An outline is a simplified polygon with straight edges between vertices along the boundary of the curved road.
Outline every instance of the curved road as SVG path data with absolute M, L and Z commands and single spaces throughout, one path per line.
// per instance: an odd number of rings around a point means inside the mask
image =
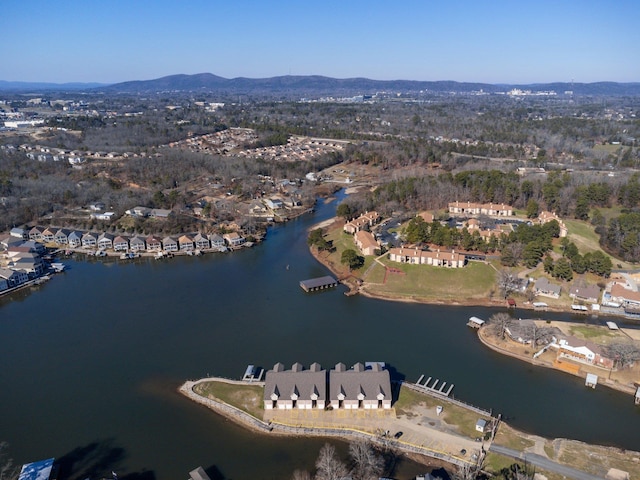
M 510 457 L 518 460 L 523 461 L 547 471 L 557 473 L 567 478 L 579 480 L 601 480 L 602 477 L 595 476 L 552 461 L 540 455 L 530 453 L 522 452 L 498 445 L 492 444 L 489 449 L 489 451 Z

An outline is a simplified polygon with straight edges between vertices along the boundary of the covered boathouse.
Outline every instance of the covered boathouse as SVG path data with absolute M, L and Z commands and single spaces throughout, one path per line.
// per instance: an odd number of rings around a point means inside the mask
M 321 277 L 300 281 L 300 285 L 302 289 L 306 292 L 310 292 L 329 288 L 336 287 L 338 284 L 337 280 L 330 276 Z

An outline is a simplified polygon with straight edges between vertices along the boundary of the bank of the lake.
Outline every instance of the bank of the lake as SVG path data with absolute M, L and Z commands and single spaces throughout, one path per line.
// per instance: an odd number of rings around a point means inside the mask
M 328 275 L 327 269 L 310 256 L 306 242 L 308 227 L 334 216 L 336 203 L 319 202 L 315 212 L 269 230 L 264 243 L 227 255 L 179 256 L 166 263 L 148 259 L 130 262 L 103 262 L 96 258 L 65 260 L 67 268 L 32 294 L 25 290 L 0 298 L 0 380 L 0 403 L 7 414 L 0 416 L 1 440 L 9 442 L 8 454 L 19 464 L 52 457 L 68 462 L 64 478 L 109 477 L 112 469 L 121 476 L 139 474 L 150 480 L 179 479 L 197 466 L 214 467 L 222 478 L 289 478 L 295 469 L 311 470 L 324 439 L 275 437 L 266 439 L 211 413 L 176 392 L 185 379 L 206 377 L 208 373 L 239 379 L 248 363 L 271 369 L 275 363 L 319 363 L 326 368 L 341 362 L 385 361 L 402 378 L 414 382 L 423 374 L 455 384 L 454 397 L 507 416 L 509 423 L 520 430 L 552 438 L 565 437 L 640 451 L 640 410 L 629 401 L 629 396 L 609 389 L 585 389 L 583 381 L 551 370 L 536 368 L 487 349 L 466 325 L 471 315 L 487 318 L 498 310 L 484 307 L 444 306 L 382 301 L 357 295 L 346 297 L 342 286 L 319 293 L 304 293 L 299 286 L 300 280 Z M 424 471 L 419 465 L 403 461 L 393 476 L 402 480 Z M 592 319 L 544 311 L 544 318 L 582 322 Z M 340 452 L 346 455 L 346 444 L 335 440 Z

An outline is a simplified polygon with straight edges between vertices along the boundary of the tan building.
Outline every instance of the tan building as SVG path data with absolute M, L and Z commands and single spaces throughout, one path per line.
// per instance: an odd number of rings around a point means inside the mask
M 452 251 L 423 251 L 416 248 L 393 248 L 389 250 L 389 260 L 402 263 L 431 265 L 436 266 L 452 268 L 461 268 L 465 266 L 466 262 L 466 255 Z
M 551 221 L 555 220 L 559 223 L 560 231 L 559 236 L 562 238 L 567 236 L 568 230 L 562 219 L 556 214 L 548 211 L 544 211 L 539 214 L 538 221 L 541 226 Z
M 513 208 L 509 205 L 488 203 L 484 204 L 472 202 L 461 202 L 457 201 L 448 204 L 449 213 L 463 215 L 477 215 L 500 216 L 513 216 Z
M 355 232 L 354 239 L 355 243 L 363 255 L 368 256 L 375 255 L 375 250 L 379 248 L 379 246 L 373 235 L 369 232 L 362 230 Z
M 343 230 L 348 233 L 353 234 L 361 230 L 366 227 L 370 227 L 376 224 L 380 221 L 380 215 L 375 211 L 370 211 L 372 212 L 367 212 L 359 217 L 348 222 L 344 225 Z

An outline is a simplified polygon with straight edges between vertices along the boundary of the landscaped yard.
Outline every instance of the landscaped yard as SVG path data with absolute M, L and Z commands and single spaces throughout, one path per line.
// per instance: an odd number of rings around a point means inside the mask
M 365 278 L 373 284 L 367 284 L 367 290 L 374 294 L 391 295 L 406 298 L 422 299 L 436 301 L 464 302 L 470 299 L 487 299 L 495 287 L 496 271 L 491 265 L 479 262 L 470 262 L 463 268 L 445 268 L 426 265 L 415 265 L 392 262 L 383 257 L 382 262 L 394 272 L 387 272 L 385 284 L 381 284 L 380 275 L 384 281 L 384 273 L 382 268 L 375 272 L 375 279 Z
M 205 398 L 215 398 L 246 412 L 261 420 L 263 416 L 263 387 L 254 385 L 245 385 L 231 384 L 224 382 L 211 381 L 201 383 L 195 386 L 194 391 Z

